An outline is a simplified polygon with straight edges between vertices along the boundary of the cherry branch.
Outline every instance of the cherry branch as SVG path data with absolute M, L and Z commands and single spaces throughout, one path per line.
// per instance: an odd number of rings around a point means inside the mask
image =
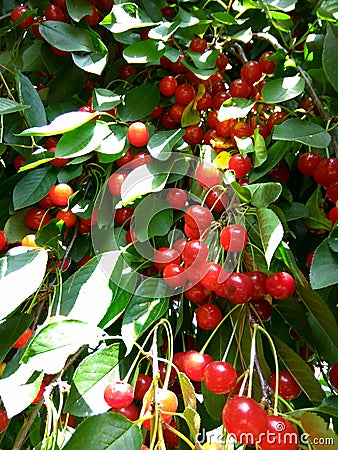
M 329 123 L 330 117 L 327 111 L 324 107 L 322 102 L 319 97 L 309 77 L 300 65 L 296 65 L 298 71 L 300 75 L 303 79 L 305 83 L 307 89 L 313 99 L 314 103 L 318 110 L 320 115 L 324 122 Z M 253 33 L 253 38 L 264 40 L 270 43 L 270 44 L 274 49 L 283 51 L 286 55 L 288 52 L 279 42 L 275 37 L 268 33 L 262 32 L 258 33 Z M 331 137 L 331 143 L 336 157 L 338 157 L 338 141 L 336 136 L 334 130 L 328 130 Z

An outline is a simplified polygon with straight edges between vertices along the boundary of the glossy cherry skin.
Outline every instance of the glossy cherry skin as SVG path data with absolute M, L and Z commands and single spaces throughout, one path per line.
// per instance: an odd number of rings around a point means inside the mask
M 197 229 L 203 231 L 208 228 L 209 228 L 213 220 L 213 216 L 210 210 L 204 206 L 198 205 L 192 205 L 186 210 L 184 218 L 185 222 L 189 227 L 193 229 Z
M 55 205 L 60 206 L 66 206 L 68 203 L 69 198 L 74 194 L 74 191 L 72 187 L 65 183 L 61 183 L 51 187 L 49 191 L 49 196 L 51 200 Z
M 251 272 L 247 272 L 246 274 L 251 278 L 254 283 L 254 289 L 252 297 L 253 300 L 259 300 L 264 298 L 264 297 L 267 293 L 266 286 L 266 282 L 267 276 L 264 272 L 258 271 L 253 271 Z
M 327 158 L 322 161 L 315 169 L 313 173 L 314 179 L 320 186 L 328 187 L 333 184 L 337 183 L 338 177 L 338 158 Z
M 128 383 L 121 381 L 110 382 L 105 388 L 104 391 L 104 399 L 108 405 L 112 408 L 117 409 L 128 407 L 132 402 L 134 398 L 134 390 L 132 386 Z
M 47 224 L 51 219 L 51 218 L 50 214 L 43 209 L 39 208 L 33 208 L 26 212 L 25 221 L 28 227 L 32 228 L 33 230 L 37 230 L 41 227 Z
M 284 369 L 279 372 L 279 394 L 286 400 L 292 400 L 298 397 L 301 393 L 301 388 L 288 370 Z M 275 373 L 271 375 L 269 383 L 272 389 L 275 390 L 276 388 L 276 375 Z
M 13 346 L 13 348 L 20 348 L 26 345 L 26 344 L 32 335 L 33 334 L 30 328 L 27 328 L 25 331 L 15 343 Z
M 155 267 L 160 271 L 163 271 L 166 266 L 171 263 L 178 264 L 180 264 L 181 260 L 181 258 L 178 252 L 174 249 L 172 248 L 162 247 L 156 250 L 155 250 L 153 259 Z
M 213 361 L 213 358 L 209 355 L 200 353 L 194 350 L 186 352 L 185 357 L 184 367 L 186 375 L 193 381 L 203 381 L 204 377 L 204 371 L 206 367 L 209 363 Z
M 278 300 L 282 300 L 292 296 L 296 289 L 295 282 L 293 278 L 289 273 L 282 271 L 275 274 L 269 275 L 266 280 L 266 287 L 267 291 L 274 299 Z
M 330 382 L 335 389 L 338 390 L 338 362 L 336 363 L 330 367 L 329 372 L 329 378 Z
M 149 132 L 147 127 L 144 123 L 140 122 L 134 122 L 128 127 L 127 134 L 128 139 L 131 145 L 135 147 L 142 147 L 146 145 L 149 139 Z
M 232 224 L 223 228 L 220 234 L 220 242 L 222 247 L 226 250 L 232 252 L 238 252 L 242 251 L 245 247 L 247 243 L 248 239 L 248 234 L 246 229 L 242 226 L 238 224 Z
M 178 400 L 176 395 L 173 391 L 166 389 L 162 388 L 158 388 L 156 392 L 156 400 L 158 408 L 161 412 L 161 417 L 165 422 L 169 423 L 172 418 L 172 414 L 176 412 L 178 407 Z M 154 401 L 154 391 L 150 390 L 145 396 L 143 400 L 143 404 L 145 412 L 144 417 L 148 417 L 152 415 L 152 405 Z M 143 422 L 143 425 L 146 429 L 150 429 L 151 426 L 150 421 L 153 419 L 148 419 Z
M 262 71 L 260 65 L 257 61 L 248 61 L 242 66 L 241 71 L 241 78 L 245 81 L 250 85 L 251 85 L 256 82 L 260 79 L 262 75 Z
M 172 188 L 170 189 L 169 189 L 166 196 L 166 200 L 170 203 L 173 208 L 178 210 L 182 210 L 186 204 L 188 197 L 186 193 L 183 189 L 176 188 Z
M 246 275 L 242 273 L 232 273 L 223 284 L 223 291 L 226 298 L 236 304 L 242 304 L 248 302 L 252 298 L 253 288 L 253 282 L 251 278 Z
M 175 288 L 183 286 L 187 280 L 184 267 L 183 267 L 178 264 L 174 263 L 170 263 L 164 267 L 163 272 L 163 278 L 166 283 L 170 286 Z
M 274 73 L 276 67 L 276 63 L 277 62 L 267 59 L 273 55 L 273 52 L 271 51 L 267 51 L 260 56 L 259 60 L 259 64 L 261 69 L 263 73 L 267 74 L 271 74 Z
M 207 303 L 209 304 L 200 305 L 196 311 L 196 320 L 199 327 L 205 330 L 212 330 L 216 328 L 222 319 L 222 313 L 220 309 L 217 305 Z
M 198 183 L 202 185 L 204 187 L 210 188 L 214 186 L 219 184 L 221 180 L 221 173 L 219 169 L 212 165 L 204 162 L 200 164 L 199 165 L 196 170 L 195 177 Z
M 0 434 L 7 428 L 9 421 L 6 410 L 1 408 L 0 411 Z
M 323 157 L 319 154 L 314 152 L 306 152 L 299 157 L 297 164 L 299 172 L 307 176 L 313 176 L 315 170 L 318 165 L 323 161 Z
M 279 416 L 269 415 L 267 418 L 268 422 L 268 426 L 267 433 L 263 437 L 259 445 L 260 450 L 297 450 L 298 446 L 298 439 L 299 441 L 298 433 L 294 425 L 285 419 Z
M 5 248 L 7 243 L 7 239 L 5 234 L 4 231 L 0 230 L 0 251 L 4 249 Z
M 226 362 L 218 361 L 213 361 L 206 366 L 204 373 L 204 382 L 207 388 L 212 392 L 218 394 L 226 394 L 232 390 L 236 384 L 237 380 L 237 373 L 234 367 L 230 364 Z
M 186 266 L 189 266 L 195 263 L 196 264 L 201 265 L 205 263 L 208 257 L 209 250 L 206 244 L 199 240 L 192 240 L 187 242 L 183 250 L 182 254 L 182 258 Z
M 263 299 L 259 299 L 253 300 L 253 299 L 249 301 L 249 305 L 252 306 L 252 314 L 254 319 L 258 320 L 258 316 L 262 321 L 267 321 L 271 319 L 273 309 L 272 306 L 267 300 Z
M 152 382 L 152 378 L 148 375 L 144 374 L 139 374 L 136 381 L 134 395 L 135 400 L 142 400 L 145 394 L 148 390 L 150 387 Z
M 268 424 L 267 415 L 263 408 L 254 400 L 245 396 L 236 396 L 227 401 L 222 412 L 222 418 L 223 424 L 228 434 L 231 434 L 238 442 L 252 445 L 261 438 L 267 430 Z
M 25 6 L 17 6 L 12 10 L 11 15 L 11 22 L 15 22 L 20 19 L 25 12 L 30 11 L 28 10 L 30 9 Z M 23 29 L 26 30 L 33 24 L 34 20 L 34 17 L 35 16 L 31 15 L 18 24 L 18 28 L 19 27 Z
M 252 166 L 251 160 L 248 156 L 244 158 L 241 154 L 237 154 L 232 156 L 229 160 L 228 167 L 229 169 L 234 171 L 235 173 L 236 178 L 244 178 L 249 172 Z
M 178 85 L 177 81 L 175 77 L 171 75 L 168 75 L 161 79 L 160 83 L 159 84 L 159 88 L 162 95 L 166 96 L 170 96 L 174 95 L 175 92 Z

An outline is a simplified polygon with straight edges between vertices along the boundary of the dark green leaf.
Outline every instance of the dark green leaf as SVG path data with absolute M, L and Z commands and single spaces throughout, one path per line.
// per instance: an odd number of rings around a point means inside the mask
M 38 126 L 44 126 L 47 122 L 44 106 L 37 91 L 34 87 L 29 78 L 24 75 L 16 68 L 15 76 L 16 84 L 19 95 L 20 101 L 23 105 L 29 105 L 31 107 L 22 111 L 29 127 Z
M 121 120 L 126 122 L 139 120 L 144 118 L 150 114 L 158 103 L 160 98 L 160 92 L 158 86 L 148 83 L 141 86 L 138 86 L 126 92 L 124 101 L 125 105 L 118 105 L 118 115 Z
M 16 185 L 13 192 L 13 203 L 16 210 L 35 204 L 46 195 L 47 195 L 51 187 L 55 184 L 57 177 L 57 172 L 54 167 L 42 167 L 34 170 L 26 174 Z
M 310 273 L 310 277 L 311 285 L 313 289 L 319 289 L 327 287 L 336 284 L 338 281 L 338 254 L 332 251 L 329 245 L 329 238 L 326 238 L 317 248 L 314 254 L 312 261 Z
M 107 412 L 107 413 L 88 418 L 79 425 L 71 438 L 63 448 L 65 450 L 83 450 L 84 441 L 88 449 L 93 450 L 107 450 L 136 449 L 141 448 L 143 440 L 139 426 L 135 423 L 130 421 L 121 414 L 113 412 Z M 99 438 L 98 436 L 99 429 Z
M 94 110 L 99 111 L 108 111 L 116 106 L 121 103 L 121 96 L 113 93 L 113 92 L 107 89 L 99 88 L 95 88 L 92 93 L 93 105 Z
M 278 199 L 282 191 L 282 187 L 280 183 L 266 182 L 268 183 L 258 183 L 245 186 L 245 189 L 249 191 L 251 195 L 251 204 L 259 208 L 263 208 L 266 207 Z
M 82 174 L 83 167 L 81 163 L 76 165 L 68 165 L 64 167 L 63 168 L 58 174 L 57 178 L 59 183 L 67 183 L 72 180 L 73 180 L 78 177 Z
M 0 297 L 7 300 L 0 303 L 0 320 L 4 319 L 12 312 L 25 300 L 38 289 L 44 277 L 48 258 L 48 254 L 46 250 L 41 249 L 27 252 L 23 247 L 21 253 L 13 255 L 8 254 L 0 259 Z
M 129 46 L 123 50 L 123 56 L 126 61 L 131 64 L 143 64 L 152 62 L 157 61 L 164 55 L 165 51 L 165 47 L 163 42 L 150 39 L 147 40 L 139 41 Z
M 63 249 L 62 251 L 60 244 L 62 241 L 63 234 L 64 232 L 62 223 L 59 219 L 55 218 L 49 221 L 46 225 L 36 232 L 36 243 L 41 246 L 53 249 L 59 257 L 63 253 Z
M 249 181 L 254 182 L 265 175 L 274 167 L 275 167 L 288 151 L 290 147 L 290 144 L 282 141 L 277 141 L 269 148 L 268 152 L 268 156 L 267 160 L 258 167 L 251 171 L 249 175 Z
M 311 347 L 312 348 L 315 346 L 317 352 L 320 356 L 322 360 L 324 360 L 331 366 L 335 364 L 337 360 L 338 349 L 335 345 L 329 338 L 327 334 L 323 334 L 320 328 L 315 317 L 310 313 L 308 315 L 308 319 L 311 329 L 312 335 L 312 339 L 313 343 Z
M 303 204 L 299 202 L 295 202 L 291 204 L 288 203 L 284 201 L 278 204 L 279 208 L 283 211 L 285 218 L 287 221 L 291 221 L 310 216 L 309 215 L 309 212 L 307 207 Z
M 74 21 L 78 22 L 86 15 L 91 15 L 92 13 L 92 6 L 88 2 L 84 2 L 81 0 L 67 0 L 67 9 L 68 13 L 70 16 Z
M 143 199 L 142 203 L 134 210 L 134 223 L 135 233 L 139 241 L 143 242 L 148 240 L 155 236 L 165 236 L 169 231 L 173 222 L 173 213 L 171 205 L 163 199 L 149 195 Z M 143 213 L 147 210 L 147 214 Z
M 333 21 L 331 22 L 336 22 L 338 14 L 338 5 L 330 0 L 325 0 L 320 3 L 320 4 L 317 10 L 317 14 L 319 18 L 326 20 Z
M 277 140 L 290 141 L 294 141 L 302 143 L 311 147 L 322 148 L 326 148 L 329 144 L 331 140 L 330 134 L 324 130 L 320 125 L 299 119 L 291 118 L 278 125 L 279 124 L 275 125 L 273 132 L 273 139 Z
M 16 212 L 8 218 L 4 227 L 4 231 L 7 239 L 7 243 L 12 244 L 19 242 L 23 239 L 26 235 L 31 234 L 32 230 L 26 225 L 25 218 L 28 209 L 24 209 Z
M 227 25 L 233 25 L 237 23 L 236 19 L 228 13 L 222 12 L 216 12 L 218 13 L 213 13 L 212 16 L 214 19 L 221 23 L 223 23 Z
M 39 27 L 39 31 L 46 41 L 53 46 L 63 51 L 73 52 L 92 52 L 94 49 L 90 33 L 85 29 L 66 23 L 55 21 L 44 21 Z
M 89 415 L 96 415 L 107 411 L 109 407 L 104 400 L 103 396 L 103 392 L 106 385 L 113 380 L 116 373 L 116 367 L 119 362 L 119 344 L 114 344 L 99 350 L 83 359 L 76 369 L 72 380 L 71 389 L 65 407 L 65 411 L 80 417 L 85 417 Z
M 304 80 L 297 75 L 293 77 L 288 77 L 277 79 L 270 81 L 263 87 L 262 92 L 263 101 L 266 103 L 278 103 L 287 101 L 296 97 L 302 93 L 304 89 L 305 85 Z
M 320 403 L 325 396 L 318 381 L 315 378 L 308 364 L 296 353 L 282 341 L 275 336 L 273 338 L 278 354 L 286 368 L 291 373 L 310 401 L 315 405 Z
M 332 56 L 338 53 L 338 35 L 336 27 L 329 23 L 327 27 L 327 30 L 325 38 L 323 51 L 322 56 L 322 61 L 325 74 L 327 78 L 330 82 L 336 91 L 338 92 L 338 83 L 336 74 L 338 70 L 338 63 L 337 59 Z
M 0 324 L 0 339 L 1 343 L 0 352 L 0 361 L 4 361 L 7 354 L 12 348 L 12 347 L 29 326 L 30 326 L 34 319 L 32 315 L 26 314 L 22 314 L 16 315 L 10 317 L 5 321 Z
M 314 344 L 314 342 L 311 330 L 307 316 L 307 312 L 301 304 L 293 297 L 292 297 L 285 300 L 276 302 L 275 308 L 282 317 L 287 324 L 291 327 L 303 338 L 306 343 L 310 346 Z
M 178 130 L 166 131 L 160 131 L 155 133 L 148 141 L 147 148 L 150 154 L 155 158 L 162 161 L 167 159 L 170 157 L 170 153 L 173 148 L 176 144 L 183 136 L 186 131 L 179 129 Z
M 195 66 L 199 69 L 214 69 L 217 57 L 219 55 L 219 51 L 215 49 L 211 50 L 211 49 L 203 53 L 202 54 L 197 52 L 188 51 L 187 54 L 189 55 L 193 62 Z
M 211 417 L 217 421 L 220 421 L 221 419 L 223 407 L 224 407 L 226 400 L 225 396 L 221 394 L 215 394 L 208 390 L 204 383 L 202 383 L 202 389 L 203 399 L 205 406 Z
M 283 238 L 284 232 L 283 227 L 278 217 L 271 209 L 265 208 L 258 208 L 256 214 L 265 256 L 266 261 L 268 266 L 269 267 L 275 252 L 280 243 Z
M 206 69 L 204 68 L 199 68 L 194 65 L 188 61 L 189 60 L 183 58 L 182 60 L 182 64 L 189 70 L 194 73 L 197 77 L 203 80 L 207 79 L 212 75 L 217 72 L 217 68 Z
M 13 100 L 6 98 L 0 98 L 0 113 L 1 115 L 6 114 L 15 113 L 13 112 L 21 111 L 25 109 L 30 108 L 29 104 L 24 105 L 18 103 Z
M 332 231 L 329 236 L 329 245 L 331 250 L 335 252 L 338 252 L 338 226 L 336 225 L 334 229 Z
M 101 41 L 99 48 L 97 48 L 92 52 L 88 54 L 84 54 L 72 53 L 72 58 L 75 64 L 81 69 L 87 72 L 93 73 L 97 75 L 101 75 L 103 71 L 106 66 L 108 59 L 108 50 Z
M 320 186 L 319 185 L 316 189 L 306 202 L 306 206 L 310 215 L 305 220 L 306 225 L 311 228 L 316 229 L 322 230 L 322 229 L 326 230 L 330 230 L 332 225 L 330 220 L 326 216 L 324 212 L 324 201 L 322 193 Z

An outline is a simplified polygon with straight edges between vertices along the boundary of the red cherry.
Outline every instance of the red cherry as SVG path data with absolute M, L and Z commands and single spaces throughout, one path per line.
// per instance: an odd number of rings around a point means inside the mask
M 209 363 L 213 361 L 213 359 L 210 355 L 202 354 L 194 350 L 186 352 L 185 359 L 184 367 L 186 375 L 193 381 L 203 381 L 204 377 L 204 371 L 206 367 Z
M 114 4 L 114 0 L 96 0 L 96 6 L 101 10 L 108 11 L 106 10 L 111 10 Z
M 217 212 L 223 211 L 228 204 L 229 200 L 225 192 L 219 188 L 216 188 L 210 191 L 205 199 L 205 203 L 210 210 L 213 210 Z
M 207 42 L 206 40 L 202 38 L 196 37 L 190 43 L 189 47 L 191 51 L 199 53 L 204 53 L 207 48 Z
M 327 215 L 328 219 L 332 222 L 333 226 L 338 220 L 338 211 L 337 207 L 332 207 L 334 208 L 331 208 Z
M 69 161 L 69 158 L 62 158 L 54 157 L 54 158 L 50 160 L 50 164 L 56 167 L 62 167 L 66 165 Z M 48 151 L 54 153 L 56 152 L 56 148 L 55 146 L 53 147 L 48 148 Z
M 128 127 L 127 134 L 128 139 L 131 145 L 135 146 L 136 147 L 141 147 L 146 145 L 149 139 L 149 132 L 147 127 L 144 123 L 140 122 L 134 122 Z
M 264 299 L 264 297 L 267 293 L 266 287 L 266 283 L 267 275 L 264 273 L 260 271 L 253 271 L 251 272 L 247 272 L 246 274 L 251 278 L 254 283 L 254 289 L 252 298 L 253 300 L 257 300 Z
M 196 106 L 197 110 L 201 111 L 205 111 L 212 107 L 213 103 L 213 99 L 211 95 L 207 92 L 197 101 Z
M 109 192 L 113 195 L 119 197 L 121 196 L 121 190 L 123 182 L 124 182 L 128 175 L 128 173 L 123 171 L 119 171 L 114 173 L 109 177 L 107 185 Z
M 251 85 L 259 80 L 262 76 L 262 71 L 260 65 L 257 61 L 248 61 L 242 66 L 241 71 L 241 78 L 250 85 Z
M 252 313 L 254 317 L 258 320 L 258 316 L 262 321 L 269 321 L 272 315 L 272 305 L 266 300 L 262 299 L 258 299 L 254 300 L 253 299 L 249 301 L 249 305 L 253 307 L 252 309 Z
M 63 22 L 67 22 L 68 18 L 67 13 L 61 8 L 57 5 L 48 5 L 45 11 L 45 16 L 46 20 Z
M 159 84 L 159 88 L 162 95 L 166 96 L 170 96 L 174 95 L 178 85 L 177 80 L 174 76 L 170 75 L 168 75 L 161 79 L 160 83 Z
M 222 418 L 223 424 L 228 434 L 230 434 L 240 443 L 253 445 L 266 433 L 268 425 L 267 415 L 263 408 L 251 398 L 244 396 L 236 396 L 227 401 L 222 412 Z
M 246 229 L 242 226 L 238 224 L 230 224 L 232 225 L 225 226 L 222 230 L 220 234 L 220 242 L 222 247 L 226 250 L 232 252 L 238 252 L 242 251 L 245 247 L 247 243 L 248 239 L 248 234 Z
M 276 66 L 276 62 L 272 60 L 268 59 L 269 58 L 273 55 L 273 52 L 271 51 L 267 51 L 260 56 L 259 61 L 259 65 L 262 72 L 266 74 L 273 74 L 275 70 Z
M 198 307 L 196 311 L 196 317 L 197 325 L 201 328 L 205 330 L 213 330 L 218 326 L 222 319 L 222 313 L 220 309 L 217 305 L 211 304 L 205 304 Z
M 198 230 L 203 231 L 210 227 L 213 220 L 213 215 L 209 209 L 200 205 L 192 205 L 186 210 L 184 218 L 186 225 L 193 229 L 197 229 Z
M 301 393 L 301 388 L 288 370 L 284 369 L 279 372 L 279 394 L 286 400 L 292 400 L 298 397 Z M 269 383 L 272 389 L 275 390 L 276 388 L 276 375 L 277 374 L 273 373 L 270 378 Z
M 219 92 L 213 96 L 212 101 L 213 106 L 215 109 L 219 109 L 225 101 L 229 99 L 231 97 L 229 93 L 227 92 L 222 91 L 220 92 Z
M 181 263 L 181 258 L 179 254 L 176 250 L 172 248 L 163 247 L 156 250 L 155 250 L 153 259 L 155 267 L 160 271 L 163 271 L 166 266 L 171 263 L 177 264 L 177 265 Z
M 0 434 L 7 428 L 9 421 L 6 410 L 2 408 L 0 408 Z
M 179 447 L 179 439 L 178 435 L 174 433 L 174 432 L 167 428 L 163 428 L 163 435 L 165 443 L 167 447 L 165 448 L 178 449 Z M 177 429 L 177 424 L 174 422 L 170 422 L 170 424 L 169 424 L 172 428 Z
M 270 115 L 267 121 L 267 124 L 271 131 L 273 129 L 274 125 L 278 124 L 286 119 L 286 113 L 283 111 L 279 111 L 281 112 L 275 112 Z
M 252 279 L 248 276 L 242 273 L 232 273 L 228 278 L 223 284 L 223 291 L 226 298 L 236 304 L 242 304 L 248 302 L 252 297 L 254 286 Z
M 66 226 L 69 227 L 73 226 L 76 224 L 77 220 L 77 216 L 68 208 L 66 209 L 57 211 L 56 218 L 63 220 Z
M 130 405 L 134 398 L 134 391 L 133 387 L 129 384 L 125 382 L 121 381 L 115 381 L 110 383 L 105 387 L 104 392 L 104 399 L 108 405 L 112 408 L 117 409 L 124 408 Z
M 204 162 L 200 164 L 199 164 L 196 170 L 195 177 L 198 183 L 205 187 L 209 188 L 213 187 L 221 182 L 221 173 L 219 169 L 212 165 L 205 162 Z
M 152 159 L 150 155 L 148 153 L 144 152 L 138 152 L 133 158 L 130 164 L 131 168 L 134 169 L 141 166 L 141 165 L 148 164 L 152 163 Z
M 4 231 L 0 230 L 0 251 L 1 251 L 5 248 L 7 243 L 7 239 L 5 234 Z
M 92 8 L 92 12 L 90 15 L 86 15 L 82 18 L 86 21 L 88 25 L 92 27 L 98 25 L 101 19 L 100 20 L 100 15 L 98 10 L 93 4 Z
M 267 418 L 268 422 L 268 426 L 267 433 L 263 435 L 259 445 L 260 450 L 297 450 L 298 446 L 298 439 L 299 441 L 298 433 L 294 425 L 285 419 L 279 416 L 269 415 Z
M 30 10 L 30 9 L 25 6 L 17 6 L 12 10 L 11 15 L 11 20 L 13 23 L 20 19 L 24 13 Z M 29 15 L 28 17 L 18 24 L 18 27 L 23 28 L 21 29 L 27 30 L 34 22 L 34 17 L 33 15 Z
M 202 143 L 203 139 L 204 133 L 203 129 L 200 126 L 196 125 L 191 125 L 185 128 L 185 133 L 183 137 L 184 141 L 188 144 L 192 146 Z
M 163 278 L 164 280 L 169 286 L 174 287 L 180 287 L 184 285 L 186 281 L 185 268 L 175 263 L 169 263 L 163 270 Z
M 17 172 L 23 166 L 24 166 L 27 160 L 24 156 L 20 155 L 19 155 L 14 158 L 13 163 L 14 168 Z
M 245 81 L 241 79 L 235 79 L 230 85 L 229 90 L 232 97 L 237 98 L 246 98 L 250 96 L 251 90 L 250 85 Z
M 269 275 L 266 280 L 266 288 L 268 292 L 271 296 L 277 300 L 282 300 L 292 296 L 296 289 L 295 282 L 293 278 L 289 273 L 281 271 L 275 274 Z
M 188 197 L 186 193 L 183 189 L 176 188 L 172 188 L 168 190 L 166 197 L 166 199 L 174 209 L 181 210 L 183 209 L 186 204 Z
M 49 196 L 51 200 L 55 205 L 60 206 L 66 206 L 68 203 L 69 199 L 74 193 L 74 191 L 72 187 L 65 183 L 61 183 L 51 187 L 49 191 Z
M 119 225 L 124 226 L 129 225 L 131 218 L 133 214 L 133 209 L 125 207 L 121 207 L 123 208 L 117 208 L 115 211 L 113 218 L 114 222 Z
M 166 389 L 158 388 L 156 392 L 156 400 L 158 409 L 161 411 L 161 417 L 165 422 L 169 423 L 172 419 L 172 415 L 177 411 L 178 405 L 178 400 L 176 395 L 173 391 Z M 145 413 L 145 417 L 152 415 L 152 411 L 154 402 L 154 391 L 152 390 L 144 397 L 143 402 Z M 143 422 L 143 426 L 147 429 L 151 428 L 150 421 L 153 419 L 148 419 Z
M 228 63 L 228 57 L 222 53 L 218 55 L 216 59 L 216 67 L 222 72 L 225 70 Z
M 326 194 L 326 196 L 332 203 L 336 203 L 338 200 L 338 182 L 334 184 L 327 187 Z
M 205 263 L 208 257 L 209 251 L 207 245 L 203 242 L 199 240 L 192 240 L 187 242 L 183 250 L 182 254 L 182 258 L 186 266 L 189 266 L 193 264 L 197 264 L 201 265 Z
M 218 394 L 226 394 L 232 390 L 235 386 L 237 381 L 237 373 L 234 367 L 230 364 L 226 362 L 218 361 L 213 361 L 206 366 L 204 373 L 204 382 L 207 388 L 212 392 Z
M 172 121 L 176 124 L 180 124 L 185 107 L 186 106 L 176 103 L 172 105 L 169 110 L 169 116 Z
M 152 382 L 152 378 L 149 376 L 143 373 L 139 374 L 136 381 L 135 388 L 134 396 L 135 400 L 142 400 L 145 394 L 148 390 L 150 387 Z
M 133 158 L 133 155 L 132 150 L 133 149 L 129 148 L 124 155 L 117 159 L 116 162 L 119 167 L 122 167 L 127 164 L 131 162 Z
M 20 348 L 26 345 L 28 341 L 32 335 L 33 334 L 31 329 L 29 328 L 28 327 L 25 331 L 15 343 L 12 347 L 16 349 Z
M 28 227 L 32 228 L 33 230 L 37 230 L 47 224 L 51 219 L 51 218 L 50 214 L 43 209 L 39 208 L 32 208 L 26 213 L 25 217 L 25 221 Z
M 329 380 L 333 387 L 338 390 L 338 362 L 337 362 L 330 367 L 329 372 Z
M 121 79 L 126 80 L 130 77 L 136 74 L 137 72 L 134 66 L 130 65 L 131 64 L 127 64 L 123 66 L 122 66 L 119 73 Z
M 206 288 L 210 290 L 214 290 L 225 281 L 228 276 L 227 272 L 226 272 L 222 266 L 218 264 L 213 262 L 210 262 L 206 264 L 205 269 L 205 274 L 201 280 L 201 284 Z
M 236 178 L 244 178 L 249 172 L 252 166 L 251 160 L 248 156 L 244 158 L 241 154 L 234 154 L 229 160 L 228 167 L 230 170 L 234 170 Z
M 134 404 L 133 403 L 129 405 L 129 406 L 114 410 L 115 411 L 125 416 L 128 420 L 133 421 L 135 421 L 139 419 L 140 411 L 138 407 Z
M 313 175 L 316 182 L 321 186 L 328 187 L 333 184 L 337 183 L 338 177 L 338 158 L 327 158 L 320 162 L 318 166 L 315 169 Z
M 186 299 L 197 305 L 204 305 L 209 303 L 210 299 L 211 291 L 205 288 L 201 283 L 197 282 L 193 284 L 190 281 L 185 287 L 184 296 L 185 294 Z
M 316 168 L 320 163 L 323 159 L 323 158 L 320 154 L 313 152 L 308 152 L 303 154 L 299 157 L 297 165 L 298 167 L 299 172 L 307 176 L 313 176 L 314 172 Z
M 184 83 L 180 85 L 179 85 L 176 90 L 174 95 L 175 95 L 176 102 L 183 105 L 188 105 L 195 97 L 195 90 L 193 86 L 189 84 L 185 83 Z

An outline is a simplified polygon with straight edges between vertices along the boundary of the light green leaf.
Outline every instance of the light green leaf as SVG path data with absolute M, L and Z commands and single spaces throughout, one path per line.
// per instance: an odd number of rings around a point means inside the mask
M 307 441 L 310 443 L 314 450 L 337 450 L 337 436 L 334 432 L 325 421 L 322 417 L 310 412 L 304 412 L 300 417 L 302 427 L 308 438 Z
M 334 285 L 334 284 L 338 283 L 338 254 L 332 251 L 329 245 L 329 240 L 327 237 L 317 248 L 315 251 L 311 266 L 310 273 L 310 277 L 311 285 L 313 289 L 319 289 Z
M 266 103 L 280 103 L 295 98 L 303 92 L 305 86 L 305 82 L 300 76 L 296 75 L 296 76 L 277 79 L 270 81 L 263 87 L 262 92 L 263 101 Z
M 260 135 L 259 130 L 257 127 L 254 132 L 254 168 L 259 167 L 267 160 L 268 156 L 265 140 L 261 134 Z
M 251 196 L 251 204 L 259 208 L 263 208 L 266 207 L 278 199 L 282 191 L 282 187 L 280 183 L 270 182 L 265 183 L 257 183 L 249 185 L 244 187 L 244 189 L 250 192 Z
M 145 197 L 138 207 L 137 206 L 134 212 L 134 227 L 136 236 L 140 242 L 144 242 L 155 236 L 165 236 L 169 232 L 173 222 L 173 213 L 171 205 L 163 199 L 157 197 L 157 196 L 150 195 Z M 147 214 L 143 213 L 147 210 Z
M 278 217 L 271 209 L 265 208 L 258 208 L 256 214 L 265 256 L 266 261 L 268 266 L 269 267 L 274 254 L 279 244 L 283 238 L 284 232 L 283 227 Z
M 135 28 L 146 27 L 150 27 L 157 24 L 152 22 L 152 21 L 146 14 L 143 10 L 133 3 L 126 3 L 122 4 L 115 4 L 112 9 L 111 13 L 107 16 L 101 22 L 102 25 L 113 33 L 121 33 Z
M 21 241 L 23 237 L 27 235 L 32 233 L 32 229 L 27 226 L 25 221 L 25 217 L 28 209 L 21 209 L 9 217 L 4 226 L 4 230 L 7 240 L 8 244 L 13 244 Z
M 0 259 L 0 298 L 7 300 L 0 303 L 0 320 L 4 319 L 12 312 L 25 300 L 38 289 L 44 277 L 46 269 L 48 257 L 47 251 L 43 249 L 34 249 L 34 251 L 27 251 L 26 247 L 21 247 L 9 253 Z

